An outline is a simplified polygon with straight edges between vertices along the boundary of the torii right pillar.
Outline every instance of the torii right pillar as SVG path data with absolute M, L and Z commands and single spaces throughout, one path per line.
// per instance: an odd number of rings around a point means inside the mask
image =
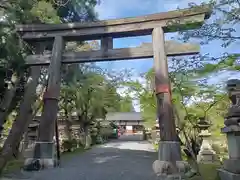
M 167 57 L 165 52 L 165 48 L 164 31 L 161 26 L 153 29 L 152 38 L 153 49 L 154 59 L 155 83 L 155 88 L 157 103 L 157 113 L 159 122 L 160 130 L 160 138 L 158 154 L 158 159 L 153 163 L 153 167 L 154 171 L 160 179 L 167 179 L 184 178 L 188 171 L 190 170 L 187 162 L 182 161 L 180 143 L 177 139 L 176 127 L 174 119 L 173 108 L 171 98 L 171 86 L 168 73 L 168 66 Z

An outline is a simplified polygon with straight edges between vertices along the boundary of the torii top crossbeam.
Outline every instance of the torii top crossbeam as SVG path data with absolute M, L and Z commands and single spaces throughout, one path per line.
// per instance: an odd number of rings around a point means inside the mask
M 76 40 L 77 37 L 80 40 L 94 40 L 99 39 L 105 37 L 110 37 L 115 38 L 137 36 L 146 35 L 150 35 L 153 29 L 157 27 L 163 27 L 165 32 L 174 32 L 180 30 L 197 28 L 202 25 L 205 19 L 209 18 L 211 11 L 209 6 L 197 6 L 197 7 L 186 9 L 172 11 L 131 18 L 118 19 L 112 20 L 107 20 L 88 23 L 74 23 L 52 24 L 41 24 L 21 25 L 17 25 L 16 28 L 17 32 L 19 32 L 24 40 L 40 40 L 38 41 L 52 39 L 56 36 L 62 36 L 66 40 Z

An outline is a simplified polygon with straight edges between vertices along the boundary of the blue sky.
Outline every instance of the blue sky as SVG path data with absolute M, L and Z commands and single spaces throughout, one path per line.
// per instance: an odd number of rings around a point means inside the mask
M 178 8 L 187 8 L 189 3 L 193 2 L 199 4 L 203 2 L 207 2 L 209 0 L 101 0 L 101 3 L 96 8 L 100 20 L 101 20 L 130 17 L 145 15 L 149 14 L 169 11 L 174 10 Z M 138 60 L 120 61 L 99 63 L 104 67 L 105 67 L 117 70 L 126 68 L 134 70 L 135 74 L 133 79 L 143 80 L 138 75 L 149 70 L 153 65 L 153 59 L 146 59 L 144 60 Z M 225 52 L 232 53 L 240 53 L 240 49 L 236 46 L 240 45 L 239 42 L 231 44 L 228 48 L 221 47 L 221 42 L 217 41 L 213 41 L 207 45 L 201 45 L 201 54 L 208 54 L 213 57 L 218 57 Z M 114 48 L 130 47 L 134 47 L 138 46 L 144 42 L 151 42 L 151 36 L 142 36 L 144 37 L 123 38 L 114 40 Z M 213 84 L 225 81 L 230 78 L 239 78 L 240 74 L 235 72 L 233 73 L 225 71 L 214 75 L 209 78 L 208 83 Z M 171 34 L 165 34 L 165 39 L 167 40 L 178 37 L 176 32 Z M 139 104 L 136 100 L 134 103 L 135 110 L 139 111 Z M 124 91 L 121 92 L 124 94 Z
M 112 0 L 101 0 L 101 3 L 96 8 L 100 20 L 112 19 L 119 18 L 131 17 L 150 14 L 154 13 L 163 12 L 174 10 L 178 8 L 184 8 L 188 7 L 188 3 L 193 2 L 199 4 L 202 2 L 206 2 L 209 0 L 118 0 L 120 1 Z M 147 59 L 145 60 L 137 60 L 108 62 L 101 64 L 105 67 L 109 68 L 118 69 L 129 68 L 129 69 L 133 68 L 136 74 L 148 71 L 152 67 L 153 63 L 152 59 Z M 237 49 L 237 43 L 233 44 L 227 48 L 222 48 L 220 42 L 215 41 L 207 45 L 201 46 L 201 53 L 204 54 L 208 53 L 212 56 L 217 57 L 224 52 L 235 53 L 240 53 L 239 49 Z M 114 40 L 114 48 L 129 47 L 134 47 L 139 45 L 144 42 L 150 42 L 152 41 L 150 36 L 145 36 L 143 37 L 123 38 Z M 218 81 L 219 79 L 223 80 L 233 76 L 231 74 L 227 73 L 222 73 L 218 75 Z M 171 34 L 166 34 L 165 36 L 166 40 L 176 37 L 176 33 Z M 215 77 L 209 81 L 215 82 L 216 78 Z

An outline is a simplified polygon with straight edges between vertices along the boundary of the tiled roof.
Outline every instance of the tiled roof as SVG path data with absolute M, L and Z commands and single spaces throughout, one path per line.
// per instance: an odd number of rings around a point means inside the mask
M 140 112 L 111 112 L 113 113 L 108 113 L 106 116 L 106 120 L 111 121 L 121 121 L 119 120 L 124 121 L 143 121 L 143 119 Z
M 143 117 L 142 117 L 140 112 L 110 112 L 112 113 L 107 113 L 106 118 L 107 121 L 143 121 Z M 35 120 L 40 120 L 40 116 L 39 115 L 35 117 Z M 60 116 L 59 115 L 58 120 L 62 120 L 61 119 L 60 117 L 64 117 L 65 116 Z M 74 113 L 72 116 L 77 118 L 77 117 Z

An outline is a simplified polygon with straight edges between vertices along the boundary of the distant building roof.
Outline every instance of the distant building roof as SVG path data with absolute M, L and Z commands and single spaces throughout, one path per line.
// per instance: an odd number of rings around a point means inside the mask
M 142 117 L 140 112 L 110 112 L 112 113 L 107 113 L 106 118 L 105 120 L 108 121 L 143 121 L 143 117 Z M 39 122 L 41 115 L 37 115 L 34 119 L 34 120 L 38 120 Z M 60 116 L 60 113 L 58 116 L 58 120 L 60 120 L 62 119 L 60 118 L 65 116 Z M 75 113 L 74 114 L 73 112 L 72 117 L 77 117 Z M 77 119 L 72 119 L 75 120 Z M 100 118 L 99 120 L 101 120 Z M 107 123 L 106 121 L 105 123 Z
M 111 121 L 143 121 L 143 119 L 140 112 L 114 112 L 110 113 L 107 113 L 106 118 L 106 120 Z

